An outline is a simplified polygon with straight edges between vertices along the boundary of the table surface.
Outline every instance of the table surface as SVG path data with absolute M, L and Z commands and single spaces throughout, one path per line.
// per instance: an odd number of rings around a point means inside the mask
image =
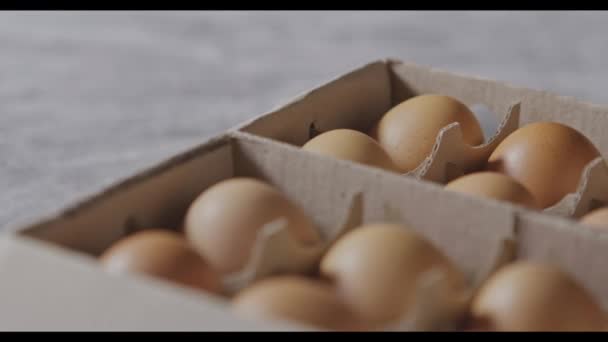
M 530 87 L 546 89 L 598 103 L 608 103 L 603 80 L 608 78 L 607 39 L 608 13 L 596 12 L 178 12 L 20 12 L 2 12 L 0 16 L 0 154 L 0 228 L 49 213 L 200 142 L 205 139 L 269 109 L 278 103 L 324 81 L 378 58 L 391 57 Z

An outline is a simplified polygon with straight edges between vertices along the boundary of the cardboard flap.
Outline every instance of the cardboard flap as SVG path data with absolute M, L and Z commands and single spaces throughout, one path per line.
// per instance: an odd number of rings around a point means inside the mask
M 597 203 L 608 203 L 608 167 L 602 157 L 598 157 L 588 164 L 585 168 L 581 176 L 576 192 L 567 195 L 559 202 L 553 206 L 544 210 L 548 213 L 566 216 L 580 217 L 596 207 Z
M 519 119 L 520 105 L 518 102 L 508 110 L 492 136 L 483 144 L 476 146 L 471 146 L 464 141 L 460 124 L 456 122 L 444 127 L 439 133 L 432 151 L 430 155 L 414 170 L 406 174 L 407 175 L 444 184 L 456 177 L 472 171 L 480 169 L 485 163 L 498 144 L 501 142 L 518 127 Z
M 135 276 L 113 276 L 99 270 L 95 259 L 28 238 L 5 234 L 0 237 L 0 304 L 0 331 L 13 331 L 221 331 L 308 330 L 297 325 L 280 322 L 255 322 L 239 318 L 232 314 L 222 300 L 202 292 L 194 291 L 154 279 Z

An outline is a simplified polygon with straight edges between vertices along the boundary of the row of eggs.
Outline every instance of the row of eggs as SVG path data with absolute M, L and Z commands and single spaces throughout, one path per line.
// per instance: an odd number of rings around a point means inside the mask
M 533 209 L 544 209 L 555 205 L 568 194 L 576 191 L 585 168 L 592 161 L 602 155 L 588 138 L 574 128 L 558 122 L 535 122 L 523 126 L 513 132 L 500 142 L 481 169 L 475 170 L 448 183 L 445 189 L 509 202 Z M 450 96 L 431 94 L 412 97 L 390 109 L 367 133 L 349 129 L 335 129 L 319 134 L 302 145 L 303 150 L 401 173 L 410 172 L 420 165 L 431 153 L 440 130 L 450 124 L 458 122 L 461 128 L 464 142 L 472 146 L 478 146 L 484 142 L 483 131 L 475 115 L 465 104 Z M 581 220 L 596 226 L 608 226 L 608 209 L 602 208 Z
M 309 274 L 281 273 L 268 276 L 253 282 L 235 294 L 228 293 L 223 286 L 223 278 L 244 268 L 254 246 L 258 232 L 267 223 L 282 217 L 287 219 L 286 229 L 302 244 L 313 244 L 319 241 L 320 235 L 312 220 L 296 205 L 273 186 L 253 178 L 232 178 L 213 185 L 198 196 L 189 207 L 185 217 L 183 231 L 160 229 L 144 230 L 123 238 L 112 245 L 99 258 L 104 269 L 113 274 L 140 274 L 159 278 L 226 298 L 234 312 L 244 317 L 286 320 L 325 330 L 375 331 L 382 330 L 406 316 L 413 310 L 417 285 L 424 274 L 433 269 L 443 271 L 445 285 L 443 295 L 456 298 L 471 291 L 471 285 L 462 271 L 434 244 L 407 225 L 381 222 L 365 224 L 350 231 L 332 243 L 329 249 L 319 260 L 315 271 Z M 470 306 L 470 320 L 463 321 L 460 329 L 505 331 L 528 330 L 600 330 L 606 327 L 606 316 L 593 296 L 570 275 L 550 265 L 518 260 L 501 268 L 484 283 Z

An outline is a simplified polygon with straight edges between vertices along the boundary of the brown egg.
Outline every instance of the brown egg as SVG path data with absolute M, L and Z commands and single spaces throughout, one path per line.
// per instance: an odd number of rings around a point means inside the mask
M 139 232 L 118 241 L 103 253 L 100 257 L 101 266 L 109 272 L 118 274 L 129 273 L 136 273 L 161 278 L 190 287 L 201 289 L 211 292 L 220 293 L 221 289 L 220 277 L 191 247 L 181 235 L 167 230 L 154 229 Z
M 398 171 L 396 166 L 383 148 L 377 142 L 367 135 L 358 131 L 349 129 L 336 129 L 321 134 L 310 140 L 306 144 L 302 146 L 303 150 L 311 151 L 339 159 L 347 160 L 396 172 Z
M 538 208 L 535 198 L 531 194 L 525 187 L 511 177 L 495 172 L 478 172 L 460 177 L 452 181 L 445 186 L 446 190 L 469 194 L 476 196 L 488 198 L 509 202 L 531 208 Z
M 248 178 L 232 178 L 216 184 L 204 191 L 191 205 L 187 213 L 185 221 L 185 232 L 188 239 L 199 253 L 216 269 L 223 273 L 230 273 L 241 270 L 245 265 L 253 249 L 257 234 L 264 225 L 281 218 L 286 219 L 286 228 L 295 238 L 303 243 L 313 243 L 319 241 L 320 237 L 311 220 L 305 215 L 303 211 L 272 186 L 256 179 Z
M 272 319 L 277 319 L 296 322 L 319 329 L 330 330 L 359 330 L 363 327 L 346 305 L 338 296 L 330 285 L 320 281 L 298 276 L 286 275 L 276 277 L 266 278 L 239 292 L 232 302 L 232 308 L 236 313 L 245 317 Z
M 471 145 L 483 144 L 484 138 L 482 129 L 476 117 L 467 106 L 452 97 L 440 95 L 428 94 L 411 98 L 394 107 L 384 115 L 378 123 L 377 133 L 377 140 L 386 151 L 402 172 L 408 172 L 419 166 L 431 153 L 440 130 L 457 121 L 461 126 L 464 141 Z
M 575 129 L 559 123 L 551 122 L 540 122 L 526 125 L 513 132 L 503 140 L 489 158 L 487 169 L 507 174 L 521 183 L 533 194 L 541 208 L 546 208 L 558 203 L 565 195 L 576 191 L 584 168 L 593 160 L 600 156 L 599 152 L 587 138 Z
M 604 207 L 592 211 L 584 215 L 580 220 L 580 222 L 594 228 L 608 229 L 608 207 Z
M 406 226 L 394 224 L 369 224 L 355 229 L 348 233 L 334 244 L 321 261 L 321 272 L 323 276 L 334 281 L 341 295 L 357 315 L 377 328 L 393 323 L 407 314 L 413 303 L 417 282 L 425 272 L 435 268 L 446 272 L 449 291 L 461 291 L 466 286 L 464 277 L 448 259 L 429 242 Z
M 591 331 L 605 329 L 606 318 L 599 305 L 590 294 L 571 277 L 567 274 L 552 266 L 528 261 L 521 261 L 506 266 L 500 269 L 483 284 L 472 305 L 473 326 L 484 327 L 479 330 L 506 331 Z

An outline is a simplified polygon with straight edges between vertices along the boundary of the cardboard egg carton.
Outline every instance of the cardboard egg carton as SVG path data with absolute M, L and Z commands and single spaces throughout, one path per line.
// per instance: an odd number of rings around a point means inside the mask
M 533 211 L 506 203 L 480 199 L 443 190 L 441 183 L 461 173 L 462 158 L 490 148 L 521 123 L 549 119 L 571 125 L 585 134 L 603 151 L 608 147 L 608 137 L 599 134 L 608 110 L 542 92 L 509 86 L 498 82 L 462 76 L 425 67 L 391 61 L 380 61 L 365 66 L 313 90 L 281 107 L 206 141 L 194 148 L 116 184 L 59 212 L 16 227 L 7 227 L 0 241 L 0 275 L 4 291 L 0 291 L 0 330 L 192 330 L 215 331 L 270 330 L 311 330 L 298 322 L 237 317 L 230 309 L 229 299 L 181 287 L 166 281 L 138 275 L 115 276 L 103 271 L 96 258 L 114 242 L 136 231 L 155 228 L 180 230 L 187 208 L 200 193 L 217 182 L 233 177 L 254 177 L 273 185 L 300 207 L 313 221 L 324 239 L 320 245 L 307 248 L 300 246 L 284 233 L 281 221 L 272 222 L 259 233 L 255 250 L 246 268 L 226 278 L 225 283 L 234 292 L 262 278 L 286 272 L 307 274 L 316 267 L 325 250 L 342 235 L 363 224 L 382 221 L 402 223 L 417 231 L 445 253 L 468 277 L 472 290 L 502 264 L 519 259 L 545 261 L 560 267 L 572 275 L 608 310 L 608 273 L 603 262 L 608 259 L 608 234 L 587 229 L 570 218 Z M 370 126 L 395 103 L 414 94 L 428 92 L 449 94 L 468 104 L 485 103 L 494 113 L 503 113 L 493 138 L 486 145 L 469 149 L 462 147 L 458 125 L 445 128 L 439 136 L 434 153 L 415 174 L 403 175 L 303 151 L 298 148 L 317 131 L 348 127 L 362 130 Z M 437 298 L 441 276 L 431 272 L 422 280 L 413 312 L 386 330 L 451 330 L 466 311 L 469 299 Z M 580 204 L 602 200 L 602 191 L 589 184 L 604 179 L 602 168 L 593 163 L 588 170 L 581 198 L 567 199 Z
M 608 151 L 608 139 L 601 128 L 608 113 L 608 108 L 594 105 L 540 91 L 516 87 L 504 83 L 446 72 L 395 60 L 387 60 L 372 63 L 331 81 L 308 92 L 266 114 L 256 118 L 238 127 L 242 131 L 278 141 L 299 148 L 315 135 L 338 128 L 348 128 L 366 132 L 391 108 L 413 96 L 431 93 L 451 96 L 474 108 L 480 105 L 488 108 L 496 123 L 482 145 L 472 146 L 464 142 L 459 123 L 453 123 L 445 127 L 438 133 L 433 150 L 418 167 L 404 175 L 428 181 L 444 184 L 466 173 L 481 169 L 495 148 L 511 133 L 521 126 L 531 122 L 548 121 L 560 122 L 578 130 L 589 138 L 603 155 L 589 163 L 582 175 L 576 192 L 566 195 L 561 201 L 544 211 L 551 214 L 574 217 L 579 217 L 600 205 L 608 204 L 608 168 L 603 157 Z

